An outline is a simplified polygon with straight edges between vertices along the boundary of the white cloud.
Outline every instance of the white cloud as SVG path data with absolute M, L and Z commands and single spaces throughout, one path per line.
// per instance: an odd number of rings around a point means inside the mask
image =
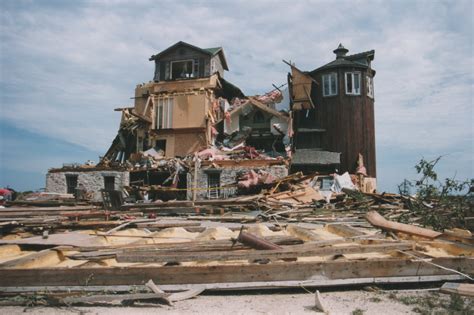
M 383 1 L 299 1 L 294 3 L 289 1 L 193 2 L 108 0 L 76 3 L 59 7 L 42 6 L 40 2 L 20 2 L 24 7 L 5 8 L 1 14 L 1 85 L 2 119 L 8 119 L 20 127 L 96 150 L 105 151 L 118 128 L 118 115 L 112 112 L 113 108 L 131 104 L 135 84 L 151 80 L 154 66 L 148 60 L 149 56 L 180 40 L 203 47 L 224 46 L 230 67 L 227 78 L 249 93 L 262 93 L 272 88 L 271 83 L 280 84 L 286 82 L 287 67 L 280 60 L 290 59 L 303 69 L 311 70 L 334 59 L 332 51 L 341 42 L 354 53 L 374 48 L 376 52 L 374 64 L 377 74 L 375 79 L 377 140 L 379 149 L 394 147 L 404 150 L 421 149 L 442 154 L 470 145 L 466 154 L 473 153 L 473 106 L 472 7 L 472 1 L 441 2 L 421 1 Z

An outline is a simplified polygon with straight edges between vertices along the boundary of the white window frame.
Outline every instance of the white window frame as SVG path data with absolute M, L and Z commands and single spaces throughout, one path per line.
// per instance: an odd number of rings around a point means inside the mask
M 367 92 L 367 96 L 373 99 L 374 97 L 374 92 L 373 77 L 371 77 L 367 75 L 366 78 L 366 84 Z
M 156 100 L 155 116 L 156 114 L 156 129 L 172 129 L 173 114 L 174 98 L 170 97 L 164 98 L 161 97 Z
M 172 61 L 170 63 L 170 79 L 175 79 L 177 78 L 173 78 L 173 64 L 176 63 L 180 63 L 187 62 L 191 61 L 192 63 L 191 70 L 192 70 L 191 74 L 191 78 L 194 77 L 194 59 L 188 59 L 184 60 L 180 60 Z M 178 79 L 180 79 L 179 77 Z
M 345 91 L 347 95 L 361 95 L 361 72 L 357 71 L 353 71 L 355 72 L 345 72 L 344 76 L 345 84 Z M 351 78 L 352 84 L 352 91 L 350 92 L 348 91 L 347 86 L 347 76 L 349 73 Z M 356 75 L 359 77 L 359 86 L 358 90 L 355 90 L 355 83 L 354 85 L 355 80 L 356 79 L 354 79 Z
M 330 73 L 322 75 L 322 83 L 323 97 L 325 97 L 334 96 L 338 94 L 338 84 L 337 73 L 335 72 L 331 72 L 333 73 Z M 329 90 L 329 94 L 326 94 L 325 91 L 326 82 L 326 78 L 328 78 Z M 332 88 L 331 79 L 333 76 L 335 79 L 335 89 L 333 92 Z

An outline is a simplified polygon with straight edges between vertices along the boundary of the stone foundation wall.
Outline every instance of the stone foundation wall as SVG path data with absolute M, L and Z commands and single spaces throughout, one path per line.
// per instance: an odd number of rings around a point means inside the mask
M 93 201 L 102 201 L 100 190 L 104 188 L 104 176 L 111 176 L 115 177 L 115 190 L 122 190 L 122 186 L 129 186 L 129 172 L 121 171 L 89 171 L 85 172 L 77 171 L 69 171 L 65 172 L 49 172 L 46 176 L 46 192 L 67 193 L 67 188 L 66 175 L 78 175 L 78 187 L 82 186 L 87 192 L 93 192 Z
M 208 173 L 213 172 L 220 172 L 220 186 L 232 185 L 236 185 L 237 174 L 241 172 L 245 172 L 250 169 L 247 167 L 235 167 L 215 168 L 207 167 L 198 169 L 198 175 L 197 186 L 200 190 L 197 190 L 197 200 L 208 199 L 208 191 L 206 190 L 208 186 Z M 258 167 L 250 168 L 256 171 L 261 170 L 271 173 L 274 177 L 281 178 L 288 175 L 288 168 L 283 165 L 276 165 L 274 166 Z M 228 198 L 236 195 L 237 187 L 220 189 L 219 198 Z M 187 176 L 187 183 L 188 191 L 187 195 L 188 201 L 192 199 L 193 178 L 194 172 L 190 171 Z

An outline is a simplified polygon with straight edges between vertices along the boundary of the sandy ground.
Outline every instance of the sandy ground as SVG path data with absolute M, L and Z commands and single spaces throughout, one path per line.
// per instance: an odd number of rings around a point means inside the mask
M 194 299 L 178 302 L 173 306 L 111 307 L 35 307 L 31 308 L 19 307 L 0 307 L 0 314 L 112 314 L 186 314 L 315 314 L 319 313 L 314 309 L 315 301 L 315 295 L 299 291 L 293 291 L 272 293 L 267 291 L 263 295 L 253 292 L 225 294 L 201 295 Z M 415 314 L 420 312 L 417 308 L 427 309 L 431 311 L 435 310 L 430 303 L 426 304 L 427 300 L 437 303 L 442 300 L 446 301 L 446 306 L 450 301 L 451 296 L 427 290 L 383 291 L 372 292 L 360 290 L 353 291 L 321 292 L 323 302 L 330 314 L 382 314 L 386 315 L 393 314 Z M 464 305 L 474 301 L 464 298 Z M 449 313 L 446 308 L 440 313 Z

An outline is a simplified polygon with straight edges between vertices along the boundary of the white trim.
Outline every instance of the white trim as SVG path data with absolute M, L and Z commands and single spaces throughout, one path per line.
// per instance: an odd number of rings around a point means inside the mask
M 374 99 L 374 92 L 373 77 L 370 77 L 368 74 L 366 77 L 366 85 L 367 93 L 366 93 L 368 97 Z
M 194 76 L 194 59 L 187 59 L 185 60 L 179 60 L 171 61 L 170 64 L 170 79 L 174 79 L 173 76 L 173 63 L 178 63 L 187 62 L 191 61 L 192 63 L 191 70 L 191 74 L 193 78 Z
M 322 76 L 322 91 L 323 97 L 325 97 L 334 96 L 338 94 L 338 77 L 336 72 L 330 72 L 332 73 L 324 74 Z M 327 95 L 325 92 L 325 88 L 326 84 L 325 82 L 325 78 L 328 78 L 329 89 L 329 93 Z M 335 81 L 335 89 L 333 92 L 332 87 L 331 80 L 334 75 Z
M 345 91 L 347 95 L 361 95 L 361 72 L 359 71 L 354 71 L 352 72 L 345 72 L 344 75 L 345 87 Z M 347 74 L 349 74 L 351 75 L 352 87 L 352 92 L 348 92 L 347 87 Z M 355 80 L 355 75 L 358 75 L 359 79 L 359 87 L 357 91 L 356 91 L 354 86 Z

